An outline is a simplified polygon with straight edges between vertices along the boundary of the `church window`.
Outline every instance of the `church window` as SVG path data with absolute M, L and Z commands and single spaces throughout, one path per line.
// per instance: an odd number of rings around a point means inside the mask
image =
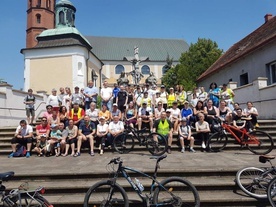
M 41 0 L 37 0 L 37 7 L 41 7 Z
M 38 14 L 36 16 L 36 21 L 39 25 L 41 22 L 41 16 L 42 15 Z
M 64 17 L 64 12 L 62 11 L 60 12 L 59 13 L 59 24 L 63 24 L 64 26 L 65 22 Z
M 123 65 L 122 65 L 117 65 L 115 68 L 115 74 L 122 74 L 120 73 L 125 71 L 125 69 Z
M 47 9 L 52 9 L 50 8 L 51 6 L 51 0 L 47 0 L 46 5 Z
M 144 74 L 148 75 L 149 73 L 150 75 L 150 69 L 148 65 L 143 65 L 141 69 L 141 73 Z
M 248 73 L 243 73 L 245 74 L 240 75 L 240 86 L 241 86 L 245 85 L 249 83 L 248 77 Z
M 167 72 L 168 68 L 165 66 L 163 66 L 162 71 L 162 75 L 163 75 Z

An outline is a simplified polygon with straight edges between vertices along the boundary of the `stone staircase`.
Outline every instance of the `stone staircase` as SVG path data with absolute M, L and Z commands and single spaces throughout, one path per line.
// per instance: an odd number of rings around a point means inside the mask
M 15 170 L 16 176 L 5 185 L 9 189 L 17 188 L 23 182 L 28 181 L 30 186 L 44 186 L 46 189 L 45 197 L 56 207 L 77 207 L 82 206 L 85 194 L 89 187 L 100 180 L 106 179 L 110 176 L 105 167 L 110 159 L 117 156 L 121 156 L 128 161 L 133 161 L 128 166 L 133 167 L 147 173 L 153 173 L 154 164 L 147 164 L 144 158 L 149 155 L 145 148 L 135 146 L 135 150 L 129 154 L 122 155 L 108 151 L 102 156 L 97 155 L 93 158 L 84 152 L 81 157 L 75 158 L 68 157 L 64 158 L 48 157 L 50 158 L 41 158 L 34 156 L 28 159 L 24 158 L 20 158 L 8 159 L 7 156 L 10 151 L 10 141 L 15 131 L 15 127 L 9 127 L 4 129 L 0 129 L 0 155 L 1 171 Z M 196 187 L 199 193 L 202 207 L 216 206 L 220 207 L 235 206 L 239 207 L 246 206 L 254 206 L 263 207 L 270 206 L 266 200 L 257 200 L 246 195 L 236 186 L 234 181 L 236 173 L 239 169 L 245 166 L 263 166 L 257 162 L 258 158 L 246 149 L 241 151 L 240 146 L 233 143 L 232 138 L 223 153 L 201 153 L 199 144 L 195 146 L 196 154 L 190 153 L 179 154 L 179 148 L 174 141 L 171 155 L 165 160 L 161 162 L 161 168 L 158 172 L 158 181 L 170 176 L 177 176 L 184 177 L 193 183 Z M 276 121 L 272 120 L 260 120 L 260 129 L 266 131 L 276 140 Z M 139 207 L 138 198 L 136 194 L 132 192 L 126 181 L 120 178 L 119 183 L 126 189 L 128 196 L 132 201 L 131 206 Z M 145 191 L 148 191 L 151 182 L 145 178 L 138 177 L 145 187 Z M 203 165 L 202 160 L 211 164 Z M 254 161 L 251 163 L 247 160 L 249 159 Z M 176 163 L 178 159 L 182 163 Z

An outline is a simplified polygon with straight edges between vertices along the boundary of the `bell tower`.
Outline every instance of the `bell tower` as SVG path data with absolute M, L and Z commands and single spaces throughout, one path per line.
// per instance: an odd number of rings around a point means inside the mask
M 55 26 L 55 0 L 27 0 L 27 20 L 26 41 L 26 48 L 33 48 L 37 43 L 36 37 L 42 32 L 45 30 L 49 29 L 53 29 Z

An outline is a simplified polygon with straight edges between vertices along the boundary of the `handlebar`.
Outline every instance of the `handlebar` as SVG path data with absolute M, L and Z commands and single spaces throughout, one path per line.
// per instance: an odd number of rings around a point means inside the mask
M 152 159 L 156 159 L 158 164 L 161 160 L 162 160 L 166 158 L 167 156 L 165 153 L 164 155 L 158 156 L 153 156 L 149 158 Z M 116 158 L 111 159 L 109 163 L 108 162 L 108 166 L 110 164 L 114 164 L 112 163 L 117 164 L 118 164 L 123 161 L 120 159 L 122 158 L 118 157 Z
M 116 164 L 120 164 L 118 163 L 122 161 L 121 160 L 120 157 L 116 157 L 118 158 L 114 158 L 111 160 L 110 161 L 108 164 L 108 165 L 113 163 Z

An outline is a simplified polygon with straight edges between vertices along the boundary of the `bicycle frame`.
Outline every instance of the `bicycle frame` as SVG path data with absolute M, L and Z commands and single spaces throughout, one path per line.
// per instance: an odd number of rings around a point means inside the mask
M 254 144 L 259 145 L 260 143 L 260 141 L 253 136 L 250 136 L 250 134 L 248 134 L 246 129 L 245 128 L 241 129 L 239 129 L 233 126 L 229 125 L 225 123 L 222 123 L 222 128 L 231 134 L 239 144 L 243 145 L 248 144 Z M 241 135 L 240 137 L 235 133 L 241 133 Z M 247 140 L 244 138 L 248 137 L 251 138 Z
M 157 178 L 157 171 L 159 167 L 159 162 L 156 163 L 154 174 L 155 175 L 151 176 L 138 170 L 125 166 L 122 165 L 122 162 L 119 162 L 118 170 L 116 172 L 112 180 L 112 183 L 115 184 L 119 174 L 122 173 L 122 175 L 128 182 L 132 188 L 138 195 L 142 200 L 143 202 L 149 204 L 150 200 L 151 201 L 153 190 L 154 192 L 155 187 L 159 186 L 160 187 L 167 192 L 172 195 L 172 193 L 163 186 L 160 183 L 156 178 Z M 132 180 L 130 176 L 127 171 L 129 171 L 135 173 L 152 180 L 152 183 L 150 187 L 150 192 L 149 196 L 141 191 L 140 190 Z M 161 206 L 163 205 L 159 205 L 157 206 Z
M 127 133 L 129 130 L 133 135 L 139 142 L 140 147 L 145 141 L 146 137 L 144 137 L 143 141 L 140 136 L 140 134 L 144 133 L 142 132 L 148 132 L 145 130 L 136 130 L 136 129 L 131 127 L 128 125 L 127 124 L 126 129 Z

